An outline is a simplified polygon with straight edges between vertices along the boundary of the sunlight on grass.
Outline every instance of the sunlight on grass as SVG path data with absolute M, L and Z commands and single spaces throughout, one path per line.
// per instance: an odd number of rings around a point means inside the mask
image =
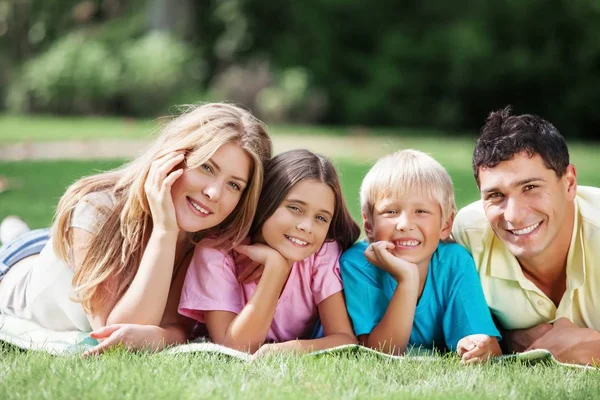
M 600 371 L 586 371 L 565 369 L 557 366 L 493 365 L 467 367 L 460 365 L 456 357 L 448 357 L 428 363 L 386 361 L 373 357 L 327 357 L 317 358 L 280 356 L 250 364 L 213 355 L 189 354 L 174 356 L 143 354 L 131 354 L 117 350 L 97 359 L 55 358 L 42 353 L 21 352 L 10 346 L 0 344 L 0 399 L 27 398 L 226 398 L 241 399 L 258 398 L 262 400 L 286 398 L 346 399 L 381 398 L 497 398 L 542 398 L 546 400 L 569 398 L 595 398 L 600 391 Z M 124 160 L 95 160 L 91 161 L 46 161 L 0 162 L 0 175 L 9 179 L 14 188 L 0 195 L 0 218 L 10 214 L 21 215 L 33 228 L 46 227 L 51 223 L 56 204 L 67 186 L 80 177 L 119 166 Z M 34 117 L 25 124 L 22 117 L 2 116 L 0 120 L 0 143 L 24 139 L 31 140 L 108 137 L 145 138 L 153 129 L 153 122 L 87 118 L 65 119 Z M 458 207 L 478 199 L 478 191 L 473 179 L 470 162 L 474 138 L 419 135 L 413 131 L 404 131 L 405 135 L 392 137 L 389 130 L 372 130 L 387 153 L 403 148 L 416 148 L 430 153 L 448 169 L 454 181 Z M 339 158 L 334 160 L 340 174 L 345 198 L 354 218 L 360 223 L 359 197 L 358 192 L 363 177 L 372 163 L 346 158 Z M 600 144 L 570 144 L 572 160 L 577 165 L 579 184 L 600 186 L 600 177 L 597 173 L 597 155 L 600 151 Z M 348 141 L 356 137 L 352 129 L 311 127 L 280 127 L 280 132 L 303 135 L 325 133 L 348 136 Z M 302 147 L 302 137 L 298 137 L 298 145 Z
M 430 362 L 402 361 L 387 361 L 368 355 L 339 357 L 329 356 L 317 358 L 280 355 L 253 363 L 248 363 L 207 354 L 183 354 L 175 356 L 143 354 L 131 354 L 117 350 L 96 359 L 83 360 L 76 357 L 56 358 L 40 353 L 23 353 L 0 346 L 0 393 L 5 394 L 2 399 L 23 398 L 216 398 L 249 399 L 313 398 L 317 399 L 410 398 L 543 398 L 547 400 L 569 398 L 594 398 L 600 389 L 600 371 L 568 370 L 557 366 L 491 365 L 468 367 L 460 364 L 457 357 L 446 357 Z

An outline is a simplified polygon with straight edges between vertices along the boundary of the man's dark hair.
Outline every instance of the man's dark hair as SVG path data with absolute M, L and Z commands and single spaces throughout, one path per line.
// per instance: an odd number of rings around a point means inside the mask
M 566 141 L 557 129 L 551 124 L 538 116 L 529 114 L 517 115 L 511 115 L 511 107 L 509 106 L 501 110 L 490 113 L 482 129 L 474 150 L 472 163 L 474 176 L 479 186 L 479 171 L 481 167 L 494 167 L 501 162 L 512 159 L 515 154 L 525 152 L 533 158 L 536 154 L 540 155 L 546 167 L 554 171 L 559 178 L 563 176 L 569 164 L 569 155 Z

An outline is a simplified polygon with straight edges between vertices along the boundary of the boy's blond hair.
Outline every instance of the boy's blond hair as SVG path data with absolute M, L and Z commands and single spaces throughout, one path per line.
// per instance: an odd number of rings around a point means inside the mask
M 441 208 L 443 223 L 453 216 L 457 211 L 451 177 L 443 166 L 431 156 L 418 150 L 407 149 L 390 154 L 379 159 L 366 175 L 361 185 L 360 192 L 361 211 L 368 221 L 372 221 L 373 211 L 376 202 L 385 198 L 402 197 L 403 193 L 412 192 L 437 201 Z

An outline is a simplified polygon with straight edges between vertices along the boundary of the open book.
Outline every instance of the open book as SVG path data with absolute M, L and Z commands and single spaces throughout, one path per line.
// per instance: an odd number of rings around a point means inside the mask
M 368 356 L 372 356 L 386 360 L 404 361 L 413 362 L 441 362 L 444 358 L 430 351 L 416 350 L 410 351 L 405 355 L 400 356 L 387 354 L 359 345 L 344 345 L 336 347 L 306 354 L 306 356 L 314 357 L 325 356 L 346 356 L 350 355 L 359 356 L 363 355 Z M 585 366 L 563 363 L 559 362 L 549 351 L 542 349 L 537 349 L 525 352 L 512 354 L 493 358 L 490 362 L 502 364 L 517 363 L 521 363 L 532 366 L 538 364 L 555 364 L 570 368 L 583 369 L 600 369 L 592 366 Z M 186 344 L 172 347 L 163 351 L 163 353 L 172 354 L 176 354 L 194 352 L 200 352 L 211 353 L 244 361 L 251 361 L 251 355 L 247 353 L 228 348 L 214 343 L 206 342 L 194 342 Z
M 387 359 L 394 359 L 399 361 L 408 360 L 424 362 L 431 361 L 440 361 L 441 358 L 426 350 L 411 351 L 407 356 L 398 356 L 385 354 L 363 346 L 349 344 L 328 349 L 315 351 L 305 355 L 312 357 L 329 356 L 343 356 L 364 354 Z M 163 354 L 176 354 L 198 352 L 218 354 L 226 357 L 235 358 L 244 361 L 250 361 L 252 357 L 249 353 L 236 350 L 210 342 L 199 340 L 191 343 L 171 347 L 162 351 Z
M 6 315 L 0 315 L 0 340 L 25 350 L 42 351 L 59 356 L 68 356 L 77 355 L 99 343 L 85 332 L 75 331 L 59 332 L 46 329 L 30 321 Z M 313 352 L 306 355 L 311 357 L 332 356 L 357 356 L 366 355 L 387 360 L 418 362 L 425 362 L 440 361 L 444 358 L 426 350 L 410 350 L 407 355 L 397 356 L 382 353 L 360 345 L 345 345 L 329 349 Z M 199 340 L 190 343 L 171 347 L 164 350 L 160 354 L 206 353 L 246 361 L 252 359 L 250 354 L 205 341 Z M 571 368 L 581 368 L 600 369 L 596 367 L 567 364 L 558 362 L 549 351 L 540 349 L 516 354 L 506 355 L 495 358 L 490 362 L 501 363 L 507 363 L 522 362 L 528 365 L 543 364 L 557 364 Z

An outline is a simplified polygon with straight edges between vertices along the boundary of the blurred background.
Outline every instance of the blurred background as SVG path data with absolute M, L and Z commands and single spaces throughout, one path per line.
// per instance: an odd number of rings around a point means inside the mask
M 175 105 L 225 100 L 241 104 L 268 123 L 276 152 L 302 146 L 332 158 L 339 170 L 346 199 L 357 222 L 361 220 L 358 192 L 363 176 L 378 156 L 407 147 L 429 152 L 450 171 L 459 208 L 479 198 L 470 165 L 475 138 L 489 112 L 512 104 L 516 113 L 536 113 L 553 123 L 566 136 L 581 185 L 600 186 L 598 167 L 600 112 L 600 0 L 487 0 L 422 1 L 298 0 L 0 0 L 0 218 L 17 213 L 35 228 L 50 225 L 57 202 L 67 186 L 80 177 L 113 168 L 137 155 L 166 116 L 179 112 Z
M 552 121 L 567 138 L 598 139 L 600 92 L 600 0 L 414 1 L 292 0 L 0 0 L 0 112 L 77 115 L 151 117 L 165 114 L 172 105 L 224 99 L 245 105 L 267 122 L 358 126 L 395 126 L 477 132 L 489 112 L 511 103 L 518 112 L 536 113 Z

